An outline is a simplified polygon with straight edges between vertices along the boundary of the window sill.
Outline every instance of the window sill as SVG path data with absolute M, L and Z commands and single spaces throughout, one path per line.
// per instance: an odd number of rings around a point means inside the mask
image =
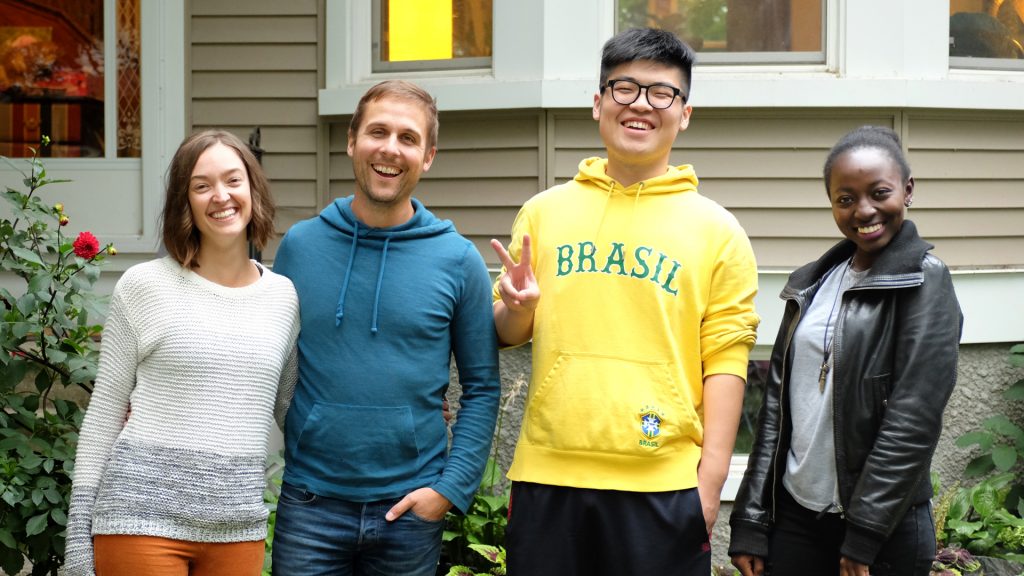
M 694 73 L 695 92 L 691 103 L 697 108 L 791 107 L 840 108 L 907 108 L 997 110 L 1018 110 L 1024 98 L 1024 72 L 951 70 L 948 77 L 931 79 L 841 77 L 823 71 L 783 73 L 777 69 L 750 70 L 696 69 Z M 441 111 L 472 110 L 590 108 L 597 78 L 502 80 L 486 75 L 460 77 L 410 74 L 407 78 L 418 83 L 434 95 Z M 319 92 L 319 113 L 323 116 L 350 115 L 365 90 L 382 78 L 375 77 L 370 81 L 323 89 Z

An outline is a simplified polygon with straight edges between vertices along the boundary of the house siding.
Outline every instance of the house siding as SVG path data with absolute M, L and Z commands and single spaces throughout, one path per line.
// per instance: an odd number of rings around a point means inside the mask
M 255 0 L 240 2 L 221 0 L 192 0 L 188 5 L 188 40 L 189 132 L 213 127 L 227 129 L 246 141 L 254 127 L 260 127 L 263 162 L 278 209 L 275 224 L 277 235 L 263 253 L 265 259 L 272 260 L 280 237 L 295 222 L 314 215 L 321 200 L 318 190 L 324 189 L 326 171 L 323 167 L 327 155 L 324 144 L 327 123 L 318 115 L 317 93 L 323 82 L 323 0 L 293 0 L 286 2 Z

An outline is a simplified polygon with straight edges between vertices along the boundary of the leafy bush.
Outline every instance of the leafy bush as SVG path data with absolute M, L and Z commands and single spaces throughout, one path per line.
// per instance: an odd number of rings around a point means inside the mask
M 939 535 L 939 546 L 964 548 L 977 555 L 993 556 L 1016 561 L 1024 561 L 1024 505 L 1019 503 L 1012 511 L 1005 506 L 1014 478 L 1013 474 L 1000 474 L 986 479 L 970 487 L 960 487 L 955 490 L 941 512 L 944 520 L 943 529 Z
M 507 521 L 509 498 L 509 487 L 504 484 L 500 467 L 492 456 L 488 460 L 481 485 L 465 515 L 450 513 L 446 518 L 446 524 L 443 536 L 443 555 L 453 566 L 448 574 L 452 576 L 481 573 L 492 574 L 504 574 L 504 537 Z M 496 563 L 499 557 L 501 572 L 490 572 L 493 568 L 487 564 Z
M 966 549 L 975 554 L 1002 558 L 1019 562 L 1024 561 L 1024 485 L 1024 432 L 1020 420 L 1015 421 L 1005 415 L 997 415 L 984 421 L 980 429 L 966 433 L 957 439 L 956 444 L 963 448 L 976 446 L 981 453 L 969 462 L 964 473 L 965 478 L 984 477 L 974 485 L 962 486 L 958 483 L 940 498 L 936 513 L 937 540 L 940 547 L 947 546 Z M 1010 385 L 1002 394 L 1008 402 L 1024 400 L 1024 378 Z M 1024 343 L 1010 348 L 1010 365 L 1024 366 Z
M 36 194 L 43 186 L 66 181 L 50 179 L 35 149 L 25 172 L 3 158 L 22 175 L 26 193 L 9 187 L 1 194 L 9 208 L 0 212 L 0 274 L 19 285 L 14 291 L 0 286 L 0 510 L 0 569 L 12 575 L 23 570 L 26 559 L 33 565 L 32 574 L 55 574 L 63 561 L 65 531 L 77 437 L 83 413 L 75 401 L 59 397 L 63 388 L 76 387 L 91 393 L 98 360 L 97 339 L 103 327 L 89 320 L 103 314 L 101 302 L 91 291 L 105 256 L 116 253 L 111 244 L 101 248 L 97 239 L 86 231 L 73 238 L 64 231 L 71 220 L 60 205 L 46 205 Z
M 487 462 L 481 483 L 465 515 L 448 513 L 442 543 L 442 562 L 452 566 L 447 575 L 452 576 L 483 574 L 505 574 L 505 551 L 503 547 L 509 509 L 510 486 L 506 482 L 498 459 L 504 421 L 523 390 L 527 385 L 527 381 L 521 377 L 516 379 L 502 397 L 494 435 L 492 439 L 492 453 Z
M 269 511 L 268 522 L 268 531 L 265 543 L 265 555 L 262 576 L 271 576 L 272 556 L 272 544 L 276 519 L 277 506 L 280 496 L 283 479 L 284 463 L 283 453 L 279 452 L 278 454 L 268 456 L 265 471 L 266 486 L 264 492 L 264 502 Z
M 502 575 L 506 575 L 506 553 L 504 548 L 500 546 L 487 545 L 481 544 L 470 544 L 469 548 L 476 552 L 494 566 L 485 572 L 480 572 L 468 566 L 458 565 L 451 568 L 446 576 L 479 576 Z

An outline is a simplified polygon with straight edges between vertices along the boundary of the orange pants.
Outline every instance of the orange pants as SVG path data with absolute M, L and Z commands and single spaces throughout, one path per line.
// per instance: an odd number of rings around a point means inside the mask
M 258 576 L 262 571 L 265 548 L 265 541 L 219 543 L 191 542 L 151 536 L 117 535 L 94 535 L 95 572 L 97 576 L 245 576 Z

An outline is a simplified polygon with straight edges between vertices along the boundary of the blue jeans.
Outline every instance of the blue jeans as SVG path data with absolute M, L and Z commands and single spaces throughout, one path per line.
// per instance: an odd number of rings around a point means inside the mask
M 273 543 L 272 566 L 274 576 L 435 576 L 439 558 L 444 521 L 427 521 L 408 511 L 392 523 L 385 520 L 385 514 L 399 499 L 370 502 L 354 502 L 319 496 L 285 483 L 278 504 Z

